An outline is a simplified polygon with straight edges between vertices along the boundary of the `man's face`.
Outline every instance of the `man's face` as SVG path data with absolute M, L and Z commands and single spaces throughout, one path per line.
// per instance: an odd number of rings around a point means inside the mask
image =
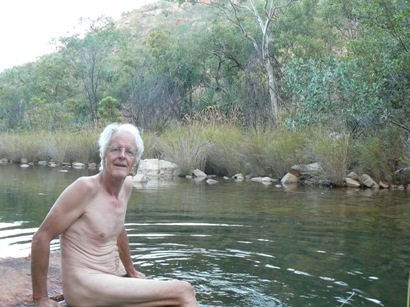
M 107 148 L 105 156 L 105 168 L 111 175 L 116 176 L 125 177 L 129 175 L 136 162 L 137 147 L 134 136 L 130 132 L 124 131 L 117 131 L 112 137 L 108 147 Z

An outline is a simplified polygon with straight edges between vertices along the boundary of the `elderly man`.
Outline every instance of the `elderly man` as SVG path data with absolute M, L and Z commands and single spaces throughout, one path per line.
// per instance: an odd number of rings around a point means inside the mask
M 105 128 L 99 140 L 101 163 L 100 171 L 97 175 L 79 178 L 66 189 L 57 200 L 33 237 L 31 259 L 33 298 L 36 307 L 43 306 L 60 306 L 48 298 L 47 279 L 51 240 L 60 235 L 63 292 L 66 302 L 70 307 L 79 306 L 198 306 L 192 285 L 183 281 L 162 281 L 145 279 L 145 275 L 135 270 L 130 255 L 127 233 L 124 225 L 127 203 L 133 189 L 133 183 L 129 174 L 138 163 L 143 151 L 143 142 L 137 128 L 130 124 L 111 124 Z M 127 273 L 127 277 L 118 276 L 119 258 L 121 260 Z

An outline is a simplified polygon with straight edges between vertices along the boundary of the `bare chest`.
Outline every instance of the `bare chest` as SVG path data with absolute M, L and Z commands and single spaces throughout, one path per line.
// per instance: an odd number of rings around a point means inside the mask
M 123 199 L 112 199 L 105 197 L 97 197 L 87 204 L 85 212 L 82 215 L 70 228 L 80 238 L 92 244 L 103 244 L 109 242 L 115 241 L 123 229 L 126 211 L 126 201 Z

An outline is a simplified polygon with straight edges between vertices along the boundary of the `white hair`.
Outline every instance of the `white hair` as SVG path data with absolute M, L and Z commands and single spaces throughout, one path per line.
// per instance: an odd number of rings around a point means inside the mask
M 137 127 L 131 124 L 126 123 L 124 124 L 116 123 L 112 123 L 105 128 L 101 134 L 98 141 L 100 158 L 101 158 L 100 167 L 100 171 L 104 170 L 103 169 L 104 159 L 107 148 L 110 142 L 112 137 L 116 132 L 121 131 L 125 131 L 129 132 L 134 136 L 137 147 L 136 161 L 135 166 L 140 162 L 141 157 L 144 150 L 144 145 L 139 131 Z

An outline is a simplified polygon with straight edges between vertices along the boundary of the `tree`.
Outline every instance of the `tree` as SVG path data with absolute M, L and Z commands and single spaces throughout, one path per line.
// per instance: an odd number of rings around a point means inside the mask
M 262 62 L 268 76 L 268 85 L 270 97 L 272 118 L 275 123 L 278 119 L 279 99 L 277 80 L 275 76 L 275 71 L 272 59 L 273 54 L 270 49 L 270 42 L 275 33 L 270 33 L 270 25 L 275 22 L 276 13 L 297 0 L 290 0 L 284 1 L 264 0 L 263 9 L 260 9 L 255 1 L 251 0 L 246 1 L 247 5 L 237 4 L 233 0 L 229 0 L 229 3 L 234 13 L 234 18 L 230 17 L 229 14 L 226 14 L 227 18 L 237 25 L 241 30 L 247 39 L 251 41 L 254 48 Z M 261 36 L 258 37 L 251 34 L 251 31 L 248 30 L 241 16 L 244 11 L 250 12 L 256 20 L 259 27 Z M 238 3 L 246 2 L 244 0 Z
M 242 33 L 252 44 L 255 51 L 264 67 L 266 73 L 268 77 L 267 81 L 270 97 L 271 114 L 273 122 L 277 122 L 279 110 L 279 99 L 278 82 L 275 73 L 275 67 L 273 61 L 274 53 L 271 49 L 271 41 L 277 38 L 278 33 L 273 33 L 271 25 L 277 21 L 278 13 L 290 5 L 298 0 L 266 0 L 262 1 L 246 0 L 238 1 L 230 0 L 226 6 L 223 2 L 215 2 L 210 4 L 217 6 L 224 14 L 226 18 L 240 28 Z M 259 28 L 259 33 L 254 33 L 252 26 L 246 23 L 249 17 L 253 19 Z M 195 3 L 203 1 L 195 1 L 192 0 L 187 2 Z M 177 0 L 177 2 L 182 3 L 187 1 Z
M 410 105 L 410 27 L 409 23 L 410 13 L 410 2 L 406 0 L 376 0 L 371 2 L 364 0 L 327 0 L 323 4 L 325 15 L 330 25 L 338 29 L 341 38 L 348 42 L 345 46 L 345 54 L 350 60 L 355 60 L 363 78 L 360 82 L 369 84 L 382 83 L 376 94 L 385 102 L 384 114 L 383 118 L 401 127 L 410 127 Z
M 65 57 L 67 61 L 75 72 L 76 76 L 82 81 L 82 85 L 85 92 L 88 105 L 85 106 L 92 122 L 98 122 L 98 113 L 99 101 L 102 99 L 104 90 L 103 86 L 107 82 L 112 81 L 114 70 L 111 69 L 109 59 L 116 51 L 117 46 L 121 37 L 120 31 L 115 29 L 115 24 L 111 18 L 105 18 L 101 17 L 96 20 L 82 19 L 81 22 L 90 21 L 90 28 L 83 39 L 79 34 L 68 37 L 63 37 L 59 39 L 61 52 Z
M 98 115 L 100 122 L 104 125 L 111 122 L 117 122 L 119 121 L 121 116 L 120 105 L 118 101 L 110 96 L 107 96 L 99 102 Z

